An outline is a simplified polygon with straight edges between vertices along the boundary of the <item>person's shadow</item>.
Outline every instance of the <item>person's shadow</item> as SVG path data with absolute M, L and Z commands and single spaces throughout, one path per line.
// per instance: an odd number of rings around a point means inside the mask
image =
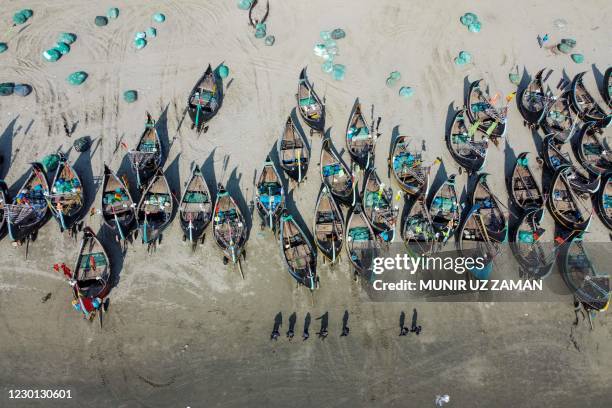
M 405 327 L 405 323 L 406 315 L 404 311 L 401 311 L 399 320 L 400 334 L 398 335 L 403 336 L 405 336 L 407 332 L 407 328 Z
M 282 325 L 282 312 L 278 312 L 275 317 L 274 322 L 273 331 L 272 329 L 271 339 L 275 340 L 278 338 L 279 334 L 279 330 Z
M 309 336 L 309 328 L 311 321 L 311 317 L 310 313 L 307 313 L 305 317 L 303 333 L 303 340 L 307 340 Z
M 348 322 L 349 318 L 349 312 L 346 310 L 345 309 L 342 321 L 342 330 L 341 337 L 343 337 L 348 336 L 349 332 Z
M 316 334 L 320 337 L 318 338 L 324 339 L 327 337 L 328 333 L 329 318 L 329 314 L 330 313 L 326 312 L 316 320 L 321 320 L 321 322 L 320 331 Z
M 292 339 L 294 335 L 297 316 L 295 312 L 294 312 L 290 315 L 289 320 L 289 325 L 287 335 L 290 341 Z
M 417 333 L 415 334 L 419 335 L 421 331 L 421 326 L 417 325 L 417 316 L 418 316 L 416 308 L 415 309 L 414 307 L 413 312 L 411 327 L 411 331 Z

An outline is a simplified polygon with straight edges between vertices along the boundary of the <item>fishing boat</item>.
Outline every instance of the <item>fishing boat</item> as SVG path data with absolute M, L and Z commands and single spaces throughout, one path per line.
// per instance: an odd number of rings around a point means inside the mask
M 210 191 L 199 167 L 196 165 L 193 170 L 192 174 L 181 199 L 179 207 L 180 224 L 184 234 L 184 240 L 188 239 L 194 250 L 199 240 L 204 241 L 205 235 L 205 231 L 212 218 L 213 205 Z
M 590 205 L 590 196 L 585 193 L 578 195 L 572 187 L 568 178 L 572 170 L 567 166 L 562 166 L 556 173 L 553 178 L 550 191 L 547 202 L 552 215 L 561 226 L 571 231 L 583 231 L 587 229 L 590 223 L 592 215 L 592 208 Z
M 155 174 L 144 191 L 137 207 L 137 218 L 143 244 L 153 244 L 160 238 L 163 231 L 170 222 L 174 207 L 174 203 L 171 191 L 167 180 L 162 170 L 158 168 Z
M 541 125 L 546 135 L 552 135 L 558 143 L 565 143 L 572 138 L 577 128 L 576 121 L 571 110 L 570 99 L 568 93 L 564 93 L 559 96 L 554 97 L 541 122 Z
M 422 153 L 410 149 L 407 136 L 399 136 L 393 143 L 389 164 L 392 174 L 402 190 L 406 193 L 412 196 L 417 196 L 421 194 L 427 194 L 429 186 L 429 168 L 423 165 Z
M 71 284 L 73 292 L 74 300 L 73 304 L 90 320 L 95 316 L 96 311 L 102 311 L 102 301 L 109 294 L 111 287 L 111 267 L 110 260 L 105 249 L 94 233 L 88 226 L 83 229 L 83 236 L 75 266 L 72 273 Z
M 305 179 L 310 160 L 310 153 L 305 138 L 298 130 L 290 115 L 286 122 L 283 133 L 277 143 L 277 151 L 279 155 L 280 166 L 288 176 L 299 184 Z
M 135 204 L 127 187 L 117 175 L 111 171 L 109 167 L 105 163 L 104 168 L 102 191 L 102 218 L 103 224 L 113 232 L 117 240 L 125 241 L 128 239 L 132 227 L 136 218 L 135 209 Z
M 7 216 L 6 211 L 7 213 L 7 205 L 10 205 L 10 202 L 8 186 L 6 184 L 3 180 L 0 180 L 0 238 L 2 238 L 6 232 L 5 228 Z
M 526 122 L 534 126 L 538 126 L 546 113 L 550 98 L 546 95 L 543 84 L 543 74 L 545 70 L 544 68 L 537 73 L 532 81 L 520 93 L 518 97 L 518 104 L 519 110 Z
M 487 224 L 490 220 L 486 213 L 481 213 L 480 204 L 476 204 L 470 208 L 459 228 L 459 234 L 456 244 L 459 252 L 464 258 L 468 256 L 473 259 L 481 258 L 481 264 L 475 264 L 472 268 L 468 268 L 472 276 L 477 279 L 484 280 L 488 280 L 492 272 L 493 262 L 494 258 L 500 253 L 500 241 L 491 236 L 488 232 Z
M 265 225 L 271 229 L 275 228 L 276 222 L 284 207 L 285 197 L 281 179 L 269 155 L 266 160 L 256 186 L 255 204 L 259 214 L 262 219 L 262 229 Z
M 609 108 L 612 108 L 612 67 L 609 67 L 606 71 L 604 75 L 602 94 L 604 100 L 606 104 Z
M 265 11 L 263 14 L 259 11 L 255 13 L 256 7 L 259 3 L 258 0 L 253 0 L 249 8 L 249 21 L 252 27 L 256 27 L 258 24 L 262 24 L 266 21 L 269 14 L 269 1 L 266 2 Z M 257 14 L 261 15 L 258 18 Z
M 488 140 L 484 138 L 478 141 L 475 139 L 476 127 L 471 131 L 467 128 L 464 114 L 466 109 L 461 109 L 456 112 L 449 130 L 446 135 L 446 144 L 452 156 L 458 164 L 466 169 L 470 173 L 478 172 L 483 168 L 485 163 L 488 149 Z
M 515 257 L 519 264 L 521 270 L 528 278 L 535 279 L 543 279 L 549 275 L 553 268 L 556 256 L 556 252 L 553 248 L 554 236 L 554 228 L 544 228 L 542 222 L 545 212 L 544 208 L 530 208 L 521 217 L 516 227 L 511 235 L 510 244 L 511 249 Z
M 612 230 L 612 174 L 608 174 L 603 178 L 602 186 L 598 193 L 596 200 L 596 204 L 598 212 L 600 218 L 607 228 Z
M 191 128 L 195 128 L 199 132 L 204 128 L 206 124 L 216 115 L 220 108 L 222 103 L 222 86 L 217 76 L 209 64 L 206 70 L 202 76 L 191 91 L 187 103 L 188 113 L 193 123 Z
M 436 235 L 436 239 L 440 242 L 447 242 L 449 238 L 453 235 L 460 221 L 460 210 L 455 184 L 455 175 L 453 174 L 444 182 L 434 194 L 429 207 L 429 213 L 432 220 L 433 228 Z
M 566 247 L 564 253 L 559 257 L 561 274 L 563 279 L 576 298 L 585 306 L 587 310 L 602 311 L 607 309 L 610 301 L 610 280 L 608 272 L 610 265 L 596 265 L 597 257 L 591 257 L 586 248 L 587 244 L 580 239 L 574 238 Z
M 353 161 L 359 165 L 363 169 L 368 169 L 370 164 L 373 160 L 375 144 L 376 139 L 373 131 L 367 123 L 361 109 L 361 105 L 358 98 L 354 104 L 346 128 L 346 141 L 347 149 Z
M 143 132 L 136 148 L 128 152 L 131 166 L 137 177 L 137 186 L 140 190 L 148 185 L 149 181 L 160 167 L 162 159 L 162 152 L 160 139 L 154 121 L 147 111 L 147 119 L 145 125 L 145 129 Z
M 317 287 L 316 264 L 316 252 L 307 237 L 292 216 L 288 214 L 284 209 L 279 221 L 280 227 L 280 244 L 281 252 L 289 273 L 298 283 L 308 287 L 311 291 Z
M 51 186 L 51 190 L 48 196 L 48 203 L 53 215 L 56 219 L 62 232 L 66 230 L 71 231 L 82 214 L 84 205 L 83 198 L 83 186 L 77 173 L 69 163 L 64 155 L 59 153 L 59 161 Z
M 482 79 L 471 83 L 465 102 L 467 116 L 472 124 L 476 126 L 489 137 L 494 138 L 503 138 L 507 129 L 507 108 L 499 109 L 493 106 L 492 98 L 490 97 Z
M 544 200 L 542 192 L 534 175 L 529 166 L 528 157 L 528 152 L 524 152 L 519 155 L 516 161 L 510 181 L 510 194 L 515 205 L 523 211 L 540 208 L 544 205 Z
M 563 144 L 559 143 L 552 135 L 548 135 L 543 142 L 542 154 L 545 163 L 551 172 L 556 173 L 563 167 L 569 167 L 567 174 L 567 179 L 572 187 L 576 191 L 594 194 L 599 188 L 601 181 L 601 176 L 596 176 L 591 179 L 587 171 L 574 165 L 568 153 L 563 151 Z
M 576 75 L 573 80 L 571 85 L 570 96 L 571 102 L 573 107 L 581 119 L 586 122 L 595 122 L 597 127 L 602 128 L 608 127 L 612 121 L 612 115 L 606 113 L 600 105 L 595 100 L 585 87 L 583 82 L 583 78 L 586 72 L 583 72 Z
M 333 265 L 339 258 L 340 252 L 342 248 L 344 237 L 344 220 L 342 212 L 326 185 L 322 185 L 317 201 L 315 209 L 314 226 L 315 243 L 317 247 L 323 255 L 323 260 L 329 260 Z
M 413 198 L 408 215 L 404 221 L 402 232 L 402 238 L 409 252 L 418 256 L 426 255 L 435 252 L 435 246 L 437 241 L 433 224 L 433 220 L 425 203 L 425 195 Z
M 345 242 L 346 240 L 346 250 L 348 255 L 349 261 L 353 267 L 356 274 L 369 279 L 369 272 L 372 266 L 374 258 L 378 257 L 378 244 L 373 230 L 363 212 L 358 202 L 351 210 L 347 220 Z
M 342 204 L 349 206 L 353 205 L 356 199 L 356 195 L 354 190 L 356 181 L 348 167 L 336 152 L 330 138 L 325 138 L 322 143 L 320 162 L 320 169 L 322 180 L 336 199 Z
M 608 140 L 601 130 L 596 126 L 594 122 L 588 122 L 581 129 L 575 147 L 576 154 L 582 165 L 592 174 L 596 176 L 604 175 L 604 173 L 612 171 L 612 151 L 610 151 Z
M 309 81 L 306 74 L 306 68 L 303 68 L 299 76 L 298 89 L 296 96 L 298 110 L 303 120 L 311 129 L 311 135 L 313 131 L 323 134 L 324 132 L 325 120 L 325 106 L 314 90 L 313 86 Z
M 7 223 L 7 227 L 10 238 L 14 242 L 20 243 L 26 240 L 34 239 L 37 230 L 46 222 L 49 209 L 47 199 L 49 192 L 49 186 L 41 163 L 32 163 L 32 168 L 26 180 L 12 201 L 12 204 L 6 206 Z
M 479 215 L 485 229 L 484 231 L 491 241 L 502 243 L 506 242 L 508 229 L 506 217 L 500 207 L 500 201 L 492 191 L 488 185 L 487 181 L 488 173 L 480 173 L 473 192 L 471 196 L 471 206 L 478 208 Z
M 223 261 L 225 265 L 230 261 L 238 266 L 241 274 L 244 280 L 239 257 L 244 256 L 244 249 L 247 239 L 247 226 L 244 217 L 237 204 L 223 185 L 218 184 L 218 191 L 213 214 L 213 233 L 216 243 L 222 251 L 224 256 Z
M 393 190 L 382 183 L 376 171 L 376 168 L 372 167 L 368 172 L 365 177 L 362 196 L 362 208 L 365 216 L 379 238 L 386 242 L 392 242 L 394 238 L 398 214 L 398 209 L 393 207 Z

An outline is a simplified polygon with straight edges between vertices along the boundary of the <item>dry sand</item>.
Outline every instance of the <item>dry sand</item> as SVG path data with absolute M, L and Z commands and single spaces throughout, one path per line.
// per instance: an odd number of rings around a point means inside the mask
M 260 232 L 256 219 L 250 234 L 244 282 L 236 271 L 222 265 L 220 253 L 209 240 L 193 254 L 182 241 L 180 228 L 175 218 L 156 253 L 149 255 L 140 243 L 130 247 L 124 259 L 113 246 L 113 261 L 119 274 L 104 329 L 83 322 L 71 308 L 67 283 L 50 268 L 57 261 L 72 264 L 77 251 L 74 241 L 59 235 L 55 221 L 45 224 L 24 263 L 24 249 L 14 250 L 6 237 L 0 244 L 0 406 L 225 407 L 252 406 L 432 406 L 436 394 L 450 394 L 452 407 L 519 406 L 610 406 L 612 327 L 608 314 L 600 314 L 591 333 L 584 322 L 574 329 L 571 303 L 529 304 L 374 304 L 363 301 L 345 262 L 333 270 L 320 265 L 322 288 L 315 293 L 315 307 L 305 289 L 297 289 L 283 267 L 277 245 L 269 232 Z M 0 98 L 0 149 L 12 162 L 1 174 L 14 189 L 28 169 L 28 163 L 58 149 L 67 150 L 77 136 L 91 135 L 95 145 L 88 154 L 69 154 L 87 187 L 100 179 L 103 163 L 126 172 L 125 151 L 114 149 L 120 139 L 133 148 L 143 128 L 145 109 L 158 116 L 168 156 L 165 167 L 173 188 L 180 193 L 194 163 L 202 164 L 209 184 L 223 180 L 245 209 L 253 196 L 253 177 L 281 132 L 285 119 L 294 107 L 298 73 L 305 64 L 319 94 L 326 97 L 331 137 L 340 149 L 349 112 L 356 97 L 383 117 L 376 163 L 386 181 L 386 159 L 393 128 L 426 143 L 428 159 L 442 156 L 447 175 L 458 171 L 443 142 L 451 103 L 460 106 L 467 81 L 484 77 L 501 96 L 516 90 L 507 77 L 515 63 L 529 75 L 546 66 L 556 70 L 549 83 L 554 86 L 564 71 L 568 77 L 587 69 L 587 86 L 595 93 L 592 65 L 603 72 L 611 61 L 609 17 L 612 13 L 609 1 L 504 2 L 498 1 L 464 4 L 447 0 L 427 3 L 392 1 L 272 1 L 267 30 L 277 38 L 272 48 L 253 38 L 246 12 L 237 9 L 235 0 L 103 1 L 3 1 L 0 32 L 7 32 L 12 14 L 25 6 L 34 10 L 34 18 L 1 37 L 11 49 L 0 57 L 1 80 L 30 82 L 35 90 L 32 96 Z M 230 66 L 224 105 L 206 134 L 198 136 L 182 120 L 187 94 L 208 63 Z M 537 151 L 514 103 L 510 107 L 508 145 L 490 149 L 487 167 L 495 192 L 505 201 L 504 169 L 512 166 L 512 152 Z M 282 312 L 284 333 L 290 313 L 296 312 L 298 337 L 307 311 L 313 316 L 311 333 L 318 331 L 317 317 L 329 311 L 331 335 L 327 340 L 268 341 L 275 314 Z M 337 62 L 347 65 L 346 80 L 336 83 L 321 71 L 312 50 L 321 29 L 345 28 Z M 287 199 L 309 227 L 320 182 L 317 165 L 321 139 L 311 139 L 314 160 L 305 183 Z M 66 402 L 8 401 L 8 389 L 72 388 L 74 399 Z M 535 35 L 549 32 L 552 44 L 564 37 L 575 37 L 586 62 L 580 65 L 538 47 Z M 55 63 L 44 62 L 41 55 L 64 30 L 79 35 L 70 53 Z M 400 310 L 406 312 L 408 321 L 415 306 L 424 333 L 406 338 L 397 336 Z M 414 87 L 415 96 L 406 102 L 384 84 L 393 69 L 402 72 L 401 84 Z M 136 51 L 131 43 L 135 33 L 154 25 L 159 33 L 144 50 Z M 469 33 L 457 20 L 468 10 L 477 13 L 484 25 L 480 34 Z M 120 6 L 121 16 L 102 29 L 93 25 L 95 15 L 104 15 L 110 6 Z M 608 242 L 608 234 L 599 220 L 594 220 L 588 240 Z M 69 86 L 64 79 L 76 69 L 90 73 L 81 87 Z M 474 63 L 460 68 L 451 62 L 461 49 L 472 52 Z M 351 336 L 339 338 L 343 310 L 350 311 Z M 120 97 L 126 89 L 137 89 L 141 99 L 129 106 Z M 168 17 L 163 24 L 152 24 L 151 17 L 158 10 Z M 77 127 L 71 139 L 64 135 L 64 121 Z M 568 21 L 564 30 L 552 26 L 559 17 Z M 85 221 L 98 231 L 98 217 Z M 91 194 L 88 201 L 98 207 L 100 198 Z M 461 189 L 466 181 L 465 174 L 457 179 Z

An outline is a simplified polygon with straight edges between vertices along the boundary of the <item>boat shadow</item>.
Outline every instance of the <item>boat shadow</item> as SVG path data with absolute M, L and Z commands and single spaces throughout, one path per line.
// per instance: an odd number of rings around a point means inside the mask
M 81 181 L 83 188 L 83 208 L 81 212 L 77 217 L 79 221 L 84 217 L 87 212 L 94 204 L 98 191 L 101 185 L 101 181 L 100 177 L 95 177 L 92 166 L 90 150 L 81 153 L 74 162 L 73 166 Z
M 399 137 L 400 135 L 399 125 L 395 125 L 392 130 L 390 140 L 390 144 L 388 153 L 387 166 L 387 178 L 391 179 L 391 170 L 392 164 L 390 161 L 393 154 L 393 150 L 395 142 Z
M 509 212 L 508 220 L 509 228 L 512 229 L 513 223 L 510 221 L 514 219 L 518 221 L 513 215 L 516 214 L 520 214 L 520 209 L 516 207 L 514 202 L 512 199 L 512 177 L 515 165 L 516 165 L 517 156 L 513 148 L 510 144 L 507 138 L 505 138 L 504 155 L 504 174 L 506 183 L 506 188 L 508 192 L 506 206 L 513 211 Z
M 215 147 L 210 153 L 201 166 L 200 169 L 209 189 L 213 203 L 217 193 L 217 186 L 215 170 L 214 163 L 214 157 L 217 147 Z
M 435 194 L 440 187 L 440 186 L 444 184 L 448 178 L 448 175 L 443 160 L 439 165 L 438 169 L 434 178 L 431 184 L 430 190 L 429 197 L 426 197 L 426 202 L 427 206 L 429 206 Z
M 16 151 L 14 158 L 12 151 L 13 140 L 16 134 L 19 130 L 18 126 L 16 130 L 16 125 L 19 115 L 11 121 L 7 126 L 0 136 L 0 180 L 4 179 L 8 173 L 11 165 L 13 161 L 17 155 Z
M 119 285 L 128 246 L 122 247 L 121 243 L 116 241 L 114 238 L 114 234 L 108 234 L 102 226 L 96 234 L 106 251 L 108 255 L 111 266 L 111 275 L 110 279 L 111 287 L 111 291 Z
M 166 104 L 158 118 L 155 125 L 160 141 L 162 153 L 162 159 L 161 157 L 160 167 L 163 168 L 165 164 L 172 146 L 176 137 L 174 137 L 171 142 L 169 138 L 168 123 L 168 114 L 169 104 Z
M 180 171 L 179 167 L 180 163 L 180 159 L 181 153 L 179 153 L 168 166 L 164 172 L 167 181 L 175 201 L 169 224 L 172 223 L 180 205 L 181 194 Z

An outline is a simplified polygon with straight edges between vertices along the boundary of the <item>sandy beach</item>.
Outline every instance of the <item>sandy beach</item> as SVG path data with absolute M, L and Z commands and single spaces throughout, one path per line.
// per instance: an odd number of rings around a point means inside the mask
M 305 66 L 318 94 L 326 99 L 326 127 L 338 150 L 345 150 L 344 131 L 355 97 L 382 118 L 375 156 L 380 176 L 397 191 L 386 171 L 391 134 L 409 135 L 425 147 L 426 160 L 443 159 L 432 170 L 437 180 L 459 171 L 443 140 L 455 108 L 461 107 L 470 81 L 484 78 L 502 97 L 516 90 L 507 75 L 518 64 L 522 84 L 543 67 L 554 69 L 549 86 L 586 70 L 585 84 L 600 101 L 601 75 L 611 64 L 609 1 L 506 2 L 454 2 L 446 0 L 426 4 L 385 0 L 375 2 L 271 1 L 267 27 L 277 40 L 271 48 L 255 38 L 246 13 L 232 1 L 171 0 L 165 1 L 5 0 L 0 16 L 0 39 L 10 48 L 0 56 L 0 81 L 31 83 L 32 95 L 0 97 L 0 152 L 5 158 L 0 174 L 15 194 L 32 162 L 57 151 L 67 152 L 76 138 L 90 135 L 94 144 L 88 152 L 68 154 L 86 189 L 86 207 L 100 207 L 100 179 L 105 163 L 135 184 L 123 146 L 134 148 L 143 130 L 146 110 L 156 118 L 166 158 L 163 167 L 173 191 L 180 196 L 194 164 L 200 165 L 210 188 L 222 181 L 246 213 L 254 196 L 254 180 L 293 110 L 299 72 Z M 246 217 L 250 229 L 243 281 L 237 269 L 224 265 L 209 229 L 205 243 L 192 252 L 175 217 L 154 254 L 137 241 L 123 255 L 110 234 L 99 233 L 110 254 L 116 280 L 103 328 L 86 322 L 71 307 L 72 295 L 64 278 L 52 270 L 53 263 L 73 264 L 78 251 L 77 241 L 60 233 L 55 219 L 45 223 L 24 261 L 25 248 L 13 248 L 7 236 L 0 243 L 0 407 L 99 407 L 390 406 L 433 406 L 436 395 L 450 395 L 449 407 L 576 407 L 608 407 L 611 403 L 612 323 L 608 312 L 598 314 L 592 332 L 582 319 L 576 327 L 572 303 L 375 303 L 366 301 L 345 260 L 333 269 L 319 262 L 320 287 L 313 297 L 287 274 L 277 242 L 269 230 L 260 231 L 257 213 Z M 491 187 L 504 203 L 509 201 L 505 182 L 519 152 L 528 151 L 535 157 L 540 140 L 526 127 L 514 101 L 510 103 L 506 141 L 490 148 L 486 166 Z M 224 82 L 224 104 L 205 133 L 196 134 L 185 111 L 188 94 L 209 63 L 214 67 L 224 63 L 231 70 Z M 320 184 L 319 163 L 321 137 L 308 137 L 313 157 L 305 183 L 287 193 L 287 208 L 310 230 Z M 312 53 L 321 30 L 345 29 L 336 63 L 346 64 L 346 79 L 337 82 L 320 70 L 321 60 Z M 72 389 L 72 400 L 9 400 L 10 389 Z M 548 33 L 550 46 L 567 37 L 575 38 L 585 63 L 575 64 L 569 57 L 538 46 L 536 36 Z M 42 51 L 52 47 L 61 31 L 78 35 L 70 53 L 53 63 L 43 60 Z M 416 307 L 423 333 L 399 338 L 399 315 L 404 311 L 408 324 Z M 595 215 L 586 240 L 609 244 L 609 231 Z M 482 32 L 473 34 L 459 23 L 459 17 L 470 10 L 482 20 Z M 142 51 L 133 46 L 134 33 L 156 26 L 157 34 Z M 96 15 L 105 15 L 109 7 L 120 7 L 120 17 L 102 28 L 93 24 Z M 35 12 L 27 23 L 11 28 L 13 13 L 27 6 Z M 315 339 L 323 313 L 328 312 L 330 336 L 325 340 Z M 90 74 L 81 86 L 68 85 L 66 77 L 78 69 Z M 297 314 L 296 338 L 291 342 L 284 338 L 292 312 Z M 474 55 L 471 64 L 456 66 L 452 61 L 462 49 Z M 281 340 L 268 339 L 278 313 L 282 313 Z M 401 71 L 400 85 L 390 89 L 384 82 L 391 71 Z M 299 339 L 307 312 L 312 316 L 309 341 Z M 339 338 L 344 310 L 349 311 L 350 336 Z M 128 105 L 121 96 L 128 89 L 138 90 L 138 101 Z M 408 100 L 398 96 L 399 86 L 411 86 L 416 93 Z M 457 176 L 457 187 L 465 200 L 467 174 Z M 100 216 L 86 217 L 85 224 L 100 232 Z M 154 13 L 164 13 L 167 21 L 158 24 L 151 19 Z M 554 27 L 555 19 L 565 19 L 565 28 Z M 64 124 L 75 131 L 68 137 Z

